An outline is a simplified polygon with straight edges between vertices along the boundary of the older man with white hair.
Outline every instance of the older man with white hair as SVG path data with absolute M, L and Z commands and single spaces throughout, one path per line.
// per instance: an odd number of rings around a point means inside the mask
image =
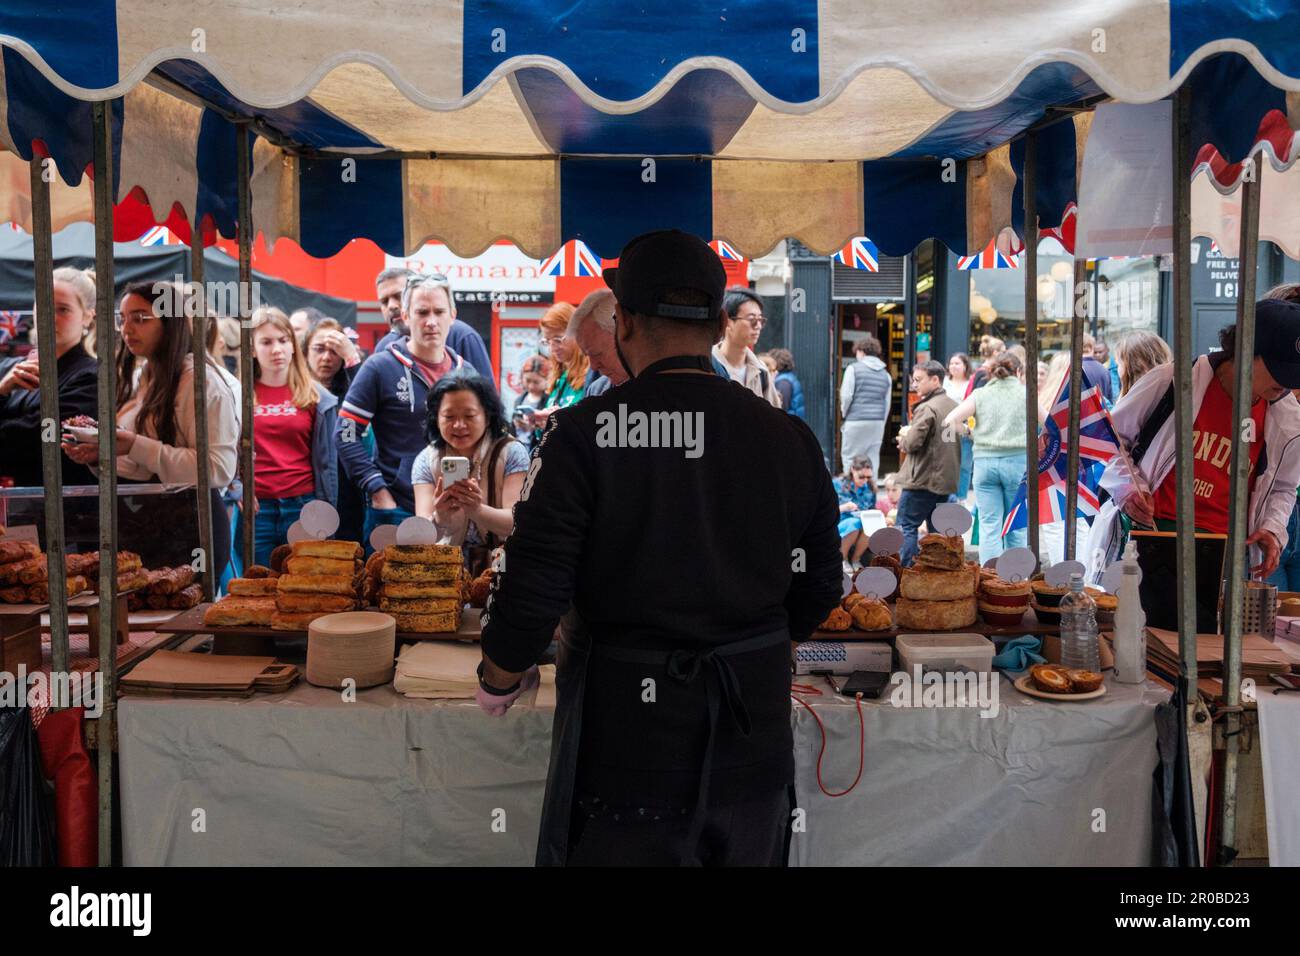
M 576 309 L 570 321 L 567 332 L 588 357 L 594 377 L 588 379 L 584 392 L 584 397 L 602 394 L 611 387 L 623 384 L 629 377 L 615 346 L 614 293 L 608 289 L 599 289 L 588 294 Z

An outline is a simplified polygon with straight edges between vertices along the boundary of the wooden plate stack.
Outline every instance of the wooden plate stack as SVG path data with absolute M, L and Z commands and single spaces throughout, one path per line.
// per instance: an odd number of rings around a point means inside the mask
M 350 678 L 358 689 L 387 683 L 393 679 L 396 623 L 388 614 L 364 611 L 320 615 L 308 625 L 306 676 L 309 683 L 320 687 L 341 688 Z
M 462 603 L 460 585 L 463 564 L 461 549 L 454 545 L 391 545 L 384 550 L 384 561 L 380 572 L 379 609 L 395 617 L 398 631 L 436 633 L 454 632 L 459 629 Z

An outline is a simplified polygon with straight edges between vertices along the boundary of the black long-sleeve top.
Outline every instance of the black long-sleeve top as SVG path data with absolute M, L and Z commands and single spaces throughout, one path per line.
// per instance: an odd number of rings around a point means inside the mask
M 637 648 L 721 645 L 785 628 L 795 640 L 806 639 L 842 595 L 837 500 L 817 441 L 807 425 L 726 379 L 704 373 L 649 374 L 553 414 L 533 459 L 506 546 L 504 572 L 497 576 L 484 618 L 482 652 L 504 670 L 523 671 L 540 657 L 570 603 L 595 641 Z M 584 789 L 614 799 L 639 799 L 649 794 L 680 802 L 694 792 L 706 724 L 702 680 L 685 687 L 636 665 L 594 664 L 588 680 L 583 741 Z M 747 741 L 725 720 L 716 746 L 713 794 L 723 801 L 787 783 L 793 772 L 789 723 L 790 647 L 784 644 L 732 659 L 755 728 Z M 619 433 L 620 406 L 624 413 L 680 413 L 702 422 L 702 443 L 697 452 L 679 447 L 606 447 Z M 655 705 L 643 703 L 644 677 L 657 679 Z
M 0 476 L 11 477 L 17 486 L 40 486 L 44 484 L 41 444 L 42 433 L 39 391 L 18 388 L 0 400 Z M 97 417 L 97 362 L 81 344 L 77 344 L 57 360 L 59 421 L 81 414 Z M 67 486 L 95 484 L 98 478 L 87 468 L 62 455 L 62 483 Z M 0 362 L 0 379 L 23 359 L 11 358 Z M 55 441 L 59 438 L 56 425 Z

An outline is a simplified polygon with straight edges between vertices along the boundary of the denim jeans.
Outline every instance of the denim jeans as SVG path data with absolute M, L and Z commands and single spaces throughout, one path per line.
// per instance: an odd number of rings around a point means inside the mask
M 902 491 L 897 510 L 896 525 L 903 533 L 904 539 L 900 555 L 900 561 L 903 567 L 910 567 L 914 558 L 918 552 L 918 529 L 921 524 L 929 522 L 931 514 L 938 505 L 948 502 L 950 496 L 937 494 L 924 490 L 906 489 Z
M 959 481 L 955 499 L 959 502 L 964 502 L 971 488 L 973 468 L 973 443 L 971 438 L 963 436 L 960 440 L 960 462 Z
M 1288 542 L 1280 555 L 1278 569 L 1267 579 L 1267 583 L 1275 586 L 1281 591 L 1300 592 L 1300 498 L 1298 498 L 1288 521 Z
M 413 516 L 413 512 L 406 510 L 399 506 L 392 509 L 376 509 L 368 503 L 365 510 L 365 518 L 362 543 L 367 557 L 375 551 L 370 544 L 370 536 L 375 528 L 384 525 L 397 525 L 406 519 Z
M 300 495 L 281 499 L 261 498 L 257 499 L 258 508 L 254 520 L 254 564 L 269 566 L 271 553 L 280 545 L 286 543 L 288 530 L 298 520 L 304 505 L 314 499 L 315 495 Z M 242 520 L 235 528 L 235 551 L 242 555 Z
M 1024 453 L 1014 452 L 1003 456 L 978 456 L 974 457 L 973 480 L 980 525 L 980 539 L 979 548 L 981 564 L 1001 555 L 1005 549 L 1025 546 L 1028 532 L 1023 528 L 1008 533 L 1005 540 L 1002 535 L 1002 527 L 1018 491 L 1021 480 L 1025 475 L 1026 459 Z

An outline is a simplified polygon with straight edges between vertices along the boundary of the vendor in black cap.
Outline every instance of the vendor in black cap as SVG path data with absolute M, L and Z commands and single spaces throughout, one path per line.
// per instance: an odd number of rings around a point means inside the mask
M 763 865 L 783 863 L 794 768 L 790 719 L 791 639 L 805 640 L 842 596 L 836 499 L 816 438 L 804 423 L 713 374 L 709 351 L 722 330 L 725 275 L 717 255 L 700 239 L 675 230 L 643 234 L 623 248 L 618 268 L 604 274 L 617 299 L 615 348 L 632 379 L 619 388 L 555 413 L 546 427 L 515 512 L 516 524 L 483 616 L 479 703 L 490 713 L 502 714 L 524 688 L 563 615 L 553 742 L 537 859 L 540 865 Z
M 1255 347 L 1252 371 L 1253 401 L 1249 412 L 1255 438 L 1247 446 L 1251 461 L 1246 543 L 1253 548 L 1251 574 L 1262 578 L 1272 574 L 1287 540 L 1288 522 L 1300 480 L 1300 405 L 1290 390 L 1300 388 L 1300 304 L 1267 298 L 1256 304 Z M 1091 540 L 1095 574 L 1118 557 L 1128 526 L 1176 531 L 1177 507 L 1174 467 L 1173 363 L 1151 369 L 1110 412 L 1118 434 L 1130 451 L 1137 475 L 1117 457 L 1107 468 L 1101 484 L 1112 496 L 1094 524 Z M 1197 358 L 1192 370 L 1195 529 L 1200 532 L 1225 534 L 1228 529 L 1236 328 L 1229 325 L 1219 335 L 1221 350 Z

